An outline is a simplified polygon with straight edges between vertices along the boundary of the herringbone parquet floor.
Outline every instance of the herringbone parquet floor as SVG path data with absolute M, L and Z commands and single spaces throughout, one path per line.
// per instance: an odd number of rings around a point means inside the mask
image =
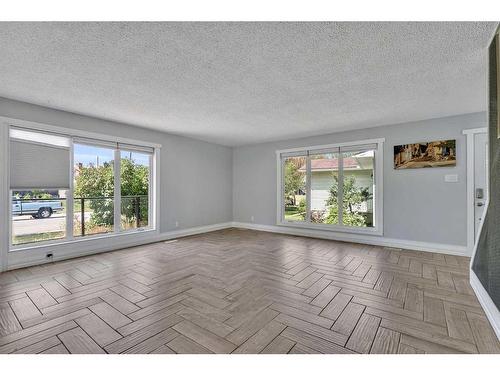
M 500 353 L 499 343 L 468 283 L 468 258 L 234 229 L 230 229 L 191 237 L 18 270 L 0 274 L 0 353 L 475 353 Z

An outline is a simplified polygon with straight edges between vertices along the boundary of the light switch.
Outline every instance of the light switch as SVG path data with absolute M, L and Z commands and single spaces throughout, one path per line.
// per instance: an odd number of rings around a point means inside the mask
M 448 183 L 453 183 L 458 182 L 458 175 L 456 174 L 448 174 L 450 175 L 445 175 L 444 180 Z

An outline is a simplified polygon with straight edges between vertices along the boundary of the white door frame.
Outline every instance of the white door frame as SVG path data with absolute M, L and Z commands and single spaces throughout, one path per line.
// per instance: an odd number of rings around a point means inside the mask
M 475 162 L 474 156 L 475 154 L 474 145 L 475 135 L 478 134 L 487 133 L 487 127 L 477 128 L 463 130 L 463 134 L 466 135 L 466 144 L 467 164 L 466 168 L 467 178 L 466 177 L 467 185 L 467 248 L 468 254 L 472 255 L 475 243 L 475 222 L 474 203 L 475 199 L 474 194 L 474 186 L 475 174 L 474 176 Z

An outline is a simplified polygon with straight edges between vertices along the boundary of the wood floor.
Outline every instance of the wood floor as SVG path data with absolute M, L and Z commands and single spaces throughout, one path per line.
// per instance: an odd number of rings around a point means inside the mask
M 500 345 L 468 283 L 468 258 L 274 234 L 246 230 L 230 229 L 186 238 L 13 271 L 0 274 L 0 353 L 409 353 L 500 353 Z

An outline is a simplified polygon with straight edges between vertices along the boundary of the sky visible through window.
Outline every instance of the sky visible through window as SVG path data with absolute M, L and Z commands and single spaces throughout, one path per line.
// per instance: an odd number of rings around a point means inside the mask
M 121 158 L 124 159 L 128 159 L 134 161 L 136 165 L 148 166 L 149 168 L 149 155 L 136 152 L 126 151 L 121 151 Z
M 75 165 L 81 164 L 86 167 L 91 166 L 101 166 L 105 163 L 111 163 L 114 159 L 114 152 L 112 149 L 78 144 L 74 144 L 74 161 Z M 140 165 L 149 166 L 149 155 L 136 152 L 121 151 L 121 157 L 133 160 L 136 164 Z

